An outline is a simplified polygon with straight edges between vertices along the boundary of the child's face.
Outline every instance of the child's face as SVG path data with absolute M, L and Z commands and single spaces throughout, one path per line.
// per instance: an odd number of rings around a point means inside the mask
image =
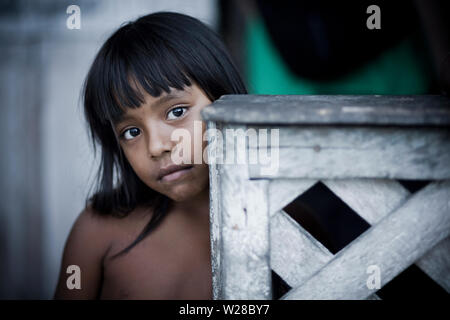
M 123 119 L 115 125 L 116 133 L 119 137 L 120 145 L 127 159 L 137 175 L 146 185 L 176 201 L 184 201 L 196 196 L 207 189 L 209 180 L 208 171 L 208 166 L 202 157 L 201 164 L 194 164 L 194 140 L 204 149 L 207 143 L 203 141 L 203 136 L 206 126 L 201 117 L 200 111 L 211 102 L 195 83 L 183 90 L 172 89 L 170 94 L 163 93 L 156 98 L 144 92 L 145 103 L 137 109 L 127 108 Z M 190 134 L 191 146 L 191 159 L 189 164 L 192 168 L 169 174 L 161 178 L 161 170 L 175 164 L 172 160 L 172 152 L 179 152 L 175 148 L 178 142 L 171 140 L 171 136 L 175 129 L 184 129 Z M 201 125 L 201 130 L 194 130 L 194 122 Z

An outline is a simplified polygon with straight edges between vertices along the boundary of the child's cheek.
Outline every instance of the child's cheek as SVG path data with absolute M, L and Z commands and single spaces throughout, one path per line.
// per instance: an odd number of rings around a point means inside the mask
M 137 152 L 133 152 L 133 150 L 126 150 L 125 155 L 133 170 L 136 174 L 147 186 L 152 187 L 151 185 L 153 180 L 156 181 L 158 172 L 158 168 L 151 166 L 151 162 L 147 159 L 140 159 L 144 156 Z

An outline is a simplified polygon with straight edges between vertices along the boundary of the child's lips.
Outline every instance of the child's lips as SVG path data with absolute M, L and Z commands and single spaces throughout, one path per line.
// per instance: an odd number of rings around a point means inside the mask
M 161 170 L 159 177 L 159 179 L 163 182 L 170 182 L 178 179 L 190 172 L 193 167 L 192 165 L 185 165 L 181 166 L 171 166 L 167 168 Z

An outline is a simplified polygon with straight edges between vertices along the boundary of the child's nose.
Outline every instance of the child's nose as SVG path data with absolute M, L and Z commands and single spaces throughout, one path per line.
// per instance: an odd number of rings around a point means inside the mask
M 149 157 L 154 158 L 158 158 L 162 156 L 166 152 L 170 152 L 172 148 L 172 142 L 170 139 L 170 134 L 167 133 L 160 129 L 155 128 L 148 131 L 147 145 L 148 153 Z

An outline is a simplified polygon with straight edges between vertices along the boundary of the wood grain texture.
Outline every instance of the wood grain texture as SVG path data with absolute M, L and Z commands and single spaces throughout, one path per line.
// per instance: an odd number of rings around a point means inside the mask
M 270 255 L 271 267 L 288 285 L 294 288 L 301 285 L 304 282 L 333 258 L 333 254 L 295 221 L 285 212 L 281 210 L 272 217 L 270 223 L 271 248 Z
M 447 237 L 435 246 L 420 258 L 416 261 L 416 265 L 449 293 L 450 293 L 450 237 Z
M 325 179 L 364 178 L 411 179 L 425 179 L 429 180 L 450 178 L 450 131 L 429 128 L 420 130 L 384 128 L 352 128 L 344 127 L 340 128 L 322 127 L 293 128 L 281 127 L 279 133 L 279 164 L 277 172 L 273 174 L 264 174 L 263 169 L 266 165 L 254 164 L 249 165 L 249 174 L 252 179 L 267 178 L 273 179 L 282 178 Z M 258 146 L 252 145 L 249 149 L 254 149 Z
M 279 211 L 282 209 L 300 195 L 302 194 L 314 185 L 319 180 L 309 179 L 277 179 L 275 180 L 270 180 L 269 185 L 269 211 L 271 216 L 275 215 Z
M 204 120 L 231 123 L 283 125 L 324 125 L 336 124 L 359 125 L 432 126 L 448 126 L 450 122 L 450 99 L 446 97 L 437 95 L 382 96 L 378 95 L 224 95 L 209 106 L 203 109 L 201 113 Z
M 249 180 L 246 165 L 225 165 L 221 166 L 220 173 L 221 207 L 221 257 L 222 295 L 224 299 L 271 299 L 271 284 L 269 228 L 268 181 L 263 180 L 253 181 Z M 224 128 L 239 129 L 235 126 L 225 125 Z M 239 142 L 235 147 L 239 149 Z
M 210 235 L 211 257 L 212 277 L 213 295 L 213 299 L 217 300 L 222 298 L 222 281 L 220 261 L 221 261 L 221 246 L 220 225 L 221 227 L 220 204 L 221 193 L 220 184 L 220 178 L 218 166 L 214 161 L 211 161 L 209 165 L 210 203 Z M 216 159 L 216 152 L 217 148 L 216 144 L 217 140 L 215 136 L 216 131 L 213 129 L 220 129 L 220 123 L 217 128 L 215 122 L 207 122 L 207 129 L 212 129 L 207 131 L 208 145 L 209 143 L 208 154 L 208 159 Z
M 351 180 L 324 180 L 322 181 L 327 187 L 371 225 L 374 225 L 396 208 L 400 207 L 411 195 L 401 184 L 394 180 L 376 179 L 355 179 Z M 450 289 L 450 239 L 448 238 L 443 240 L 416 261 L 417 266 L 448 292 Z
M 301 285 L 330 261 L 332 260 L 334 255 L 285 212 L 282 210 L 273 215 L 270 221 L 270 240 L 271 238 L 270 259 L 271 267 L 290 287 L 295 288 Z M 375 293 L 367 298 L 378 300 L 379 298 Z
M 400 183 L 394 180 L 382 179 L 346 179 L 334 180 L 326 179 L 321 182 L 326 186 L 337 196 L 359 215 L 370 224 L 374 225 L 391 212 L 405 203 L 410 194 Z

